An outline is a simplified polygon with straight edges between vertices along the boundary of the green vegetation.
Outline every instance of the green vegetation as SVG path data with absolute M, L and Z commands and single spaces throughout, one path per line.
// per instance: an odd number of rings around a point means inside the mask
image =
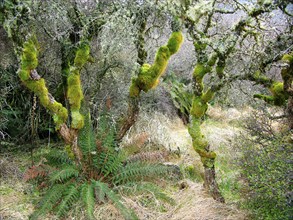
M 136 214 L 123 205 L 122 201 L 118 193 L 113 190 L 118 187 L 134 184 L 141 190 L 147 189 L 155 194 L 158 199 L 166 199 L 169 197 L 163 193 L 161 189 L 152 185 L 150 181 L 154 180 L 159 177 L 172 175 L 174 169 L 159 163 L 150 163 L 146 161 L 138 161 L 132 162 L 127 160 L 126 154 L 122 150 L 116 151 L 114 127 L 110 123 L 108 114 L 101 115 L 100 124 L 97 136 L 97 141 L 91 125 L 90 115 L 86 114 L 84 127 L 80 130 L 79 137 L 79 146 L 84 159 L 83 164 L 76 164 L 72 158 L 72 154 L 62 150 L 52 150 L 45 155 L 46 162 L 30 168 L 26 173 L 25 178 L 43 186 L 41 199 L 38 204 L 36 211 L 32 214 L 31 219 L 39 219 L 52 211 L 56 216 L 61 217 L 66 216 L 69 211 L 81 201 L 86 212 L 87 219 L 95 219 L 94 214 L 94 208 L 95 204 L 104 203 L 110 200 L 126 219 L 137 219 Z

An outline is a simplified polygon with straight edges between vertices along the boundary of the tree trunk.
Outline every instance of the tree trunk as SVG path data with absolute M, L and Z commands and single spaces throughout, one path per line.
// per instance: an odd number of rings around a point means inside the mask
M 122 123 L 122 125 L 117 135 L 117 140 L 120 141 L 125 135 L 128 130 L 134 125 L 137 120 L 139 112 L 139 102 L 140 98 L 139 96 L 137 97 L 130 97 L 129 99 L 129 103 L 127 115 Z
M 219 190 L 219 189 L 218 185 L 216 181 L 215 168 L 214 166 L 210 167 L 204 167 L 204 186 L 205 188 L 214 199 L 219 202 L 224 203 L 225 201 Z
M 288 123 L 290 131 L 291 130 L 293 130 L 293 96 L 289 96 L 287 107 Z

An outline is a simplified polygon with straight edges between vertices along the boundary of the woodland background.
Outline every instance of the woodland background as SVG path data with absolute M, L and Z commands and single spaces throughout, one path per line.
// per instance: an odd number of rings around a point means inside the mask
M 1 0 L 0 5 L 0 109 L 0 219 L 137 219 L 291 219 L 293 215 L 292 163 L 293 95 L 293 83 L 292 24 L 293 6 L 290 1 L 272 0 L 223 0 L 110 0 Z

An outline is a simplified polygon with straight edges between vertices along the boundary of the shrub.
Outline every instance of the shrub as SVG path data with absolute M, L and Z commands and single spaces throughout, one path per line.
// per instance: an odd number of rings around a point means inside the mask
M 292 181 L 293 164 L 292 157 L 292 139 L 290 139 L 290 133 L 283 131 L 284 132 L 275 131 L 272 126 L 272 122 L 267 115 L 262 112 L 257 112 L 245 123 L 247 134 L 241 136 L 239 147 L 241 152 L 241 156 L 238 164 L 241 168 L 244 179 L 247 183 L 247 188 L 244 192 L 245 199 L 244 206 L 252 211 L 254 217 L 258 219 L 288 219 L 292 218 L 292 190 L 293 192 Z

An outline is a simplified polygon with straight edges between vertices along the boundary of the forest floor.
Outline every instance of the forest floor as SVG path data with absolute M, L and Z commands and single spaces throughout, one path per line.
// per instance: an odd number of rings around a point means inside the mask
M 239 209 L 237 205 L 240 200 L 240 196 L 231 189 L 238 187 L 236 181 L 238 173 L 232 167 L 232 162 L 235 156 L 235 152 L 231 144 L 236 136 L 242 130 L 238 122 L 247 115 L 248 110 L 240 111 L 234 109 L 222 110 L 218 108 L 210 108 L 207 119 L 203 126 L 203 132 L 210 142 L 212 149 L 216 151 L 218 156 L 217 163 L 217 167 L 218 181 L 226 200 L 225 204 L 217 202 L 210 197 L 203 189 L 202 174 L 202 168 L 199 156 L 195 152 L 192 148 L 191 141 L 186 126 L 183 125 L 180 119 L 170 119 L 160 114 L 153 115 L 151 118 L 143 117 L 136 128 L 126 138 L 126 142 L 131 140 L 131 135 L 147 132 L 152 134 L 149 138 L 149 142 L 164 146 L 172 151 L 180 149 L 180 158 L 173 158 L 170 163 L 178 165 L 180 168 L 191 166 L 196 170 L 192 179 L 187 177 L 175 186 L 170 184 L 164 187 L 171 198 L 175 199 L 175 205 L 163 205 L 158 201 L 152 201 L 152 205 L 146 206 L 142 205 L 141 198 L 123 196 L 127 206 L 133 208 L 141 219 L 164 220 L 217 220 L 232 219 L 243 220 L 248 218 L 244 211 Z M 5 219 L 27 219 L 33 210 L 33 202 L 38 196 L 30 184 L 26 183 L 22 180 L 22 173 L 28 165 L 30 160 L 28 155 L 23 154 L 19 155 L 5 155 L 0 158 L 0 199 L 0 220 Z M 96 219 L 115 220 L 122 219 L 117 210 L 110 204 L 97 206 L 95 213 Z M 82 219 L 75 217 L 71 217 L 67 219 Z

